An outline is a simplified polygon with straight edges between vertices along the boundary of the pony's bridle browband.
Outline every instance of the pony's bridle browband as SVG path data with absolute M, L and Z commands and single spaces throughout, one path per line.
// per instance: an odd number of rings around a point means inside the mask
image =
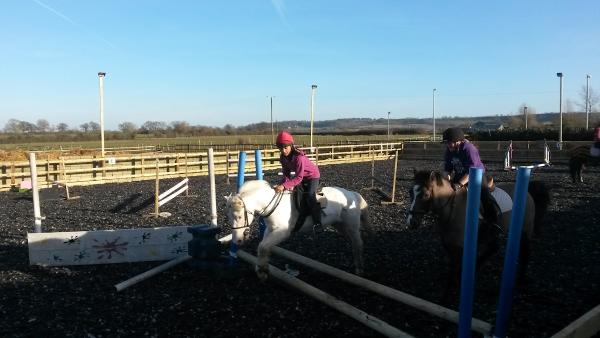
M 275 193 L 275 194 L 271 200 L 258 214 L 254 214 L 256 216 L 252 223 L 248 223 L 248 214 L 252 214 L 248 211 L 245 203 L 242 197 L 238 194 L 237 197 L 242 203 L 244 210 L 244 225 L 242 226 L 232 227 L 232 230 L 246 228 L 250 227 L 259 217 L 266 218 L 270 216 L 275 210 L 281 201 L 283 197 L 283 192 Z M 273 204 L 272 208 L 267 213 L 266 210 Z

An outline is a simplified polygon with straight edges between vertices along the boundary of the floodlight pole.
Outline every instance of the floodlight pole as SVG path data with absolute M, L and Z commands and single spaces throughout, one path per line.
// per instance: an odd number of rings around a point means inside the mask
M 524 110 L 525 126 L 525 130 L 527 130 L 528 129 L 527 112 L 528 107 L 526 106 L 524 106 Z
M 586 74 L 586 130 L 589 129 L 589 114 L 591 110 L 591 107 L 589 103 L 589 79 L 592 77 L 588 74 Z
M 315 92 L 318 86 L 313 84 L 311 87 L 311 106 L 310 125 L 310 151 L 313 152 L 313 132 L 314 114 L 314 102 Z
M 432 95 L 432 106 L 433 124 L 433 140 L 435 143 L 436 138 L 436 134 L 435 117 L 435 96 L 436 88 L 433 88 Z
M 101 145 L 101 156 L 104 157 L 105 155 L 104 132 L 104 78 L 106 74 L 107 73 L 101 72 L 98 73 L 99 80 L 99 84 L 100 106 L 100 123 Z
M 388 119 L 387 134 L 387 141 L 389 144 L 390 140 L 390 112 L 388 112 L 387 115 L 388 115 Z
M 275 144 L 274 128 L 273 117 L 273 96 L 271 96 L 270 99 L 270 116 L 271 128 L 272 144 Z
M 560 84 L 559 105 L 560 125 L 559 134 L 559 146 L 562 151 L 563 135 L 563 120 L 562 105 L 563 85 L 563 73 L 558 72 L 560 73 L 556 73 L 557 77 L 561 78 L 560 79 Z

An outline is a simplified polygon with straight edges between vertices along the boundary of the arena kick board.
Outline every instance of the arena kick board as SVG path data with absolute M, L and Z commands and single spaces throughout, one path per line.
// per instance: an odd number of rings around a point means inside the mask
M 188 241 L 192 240 L 192 235 L 187 232 L 187 226 L 175 226 L 171 227 L 110 230 L 67 232 L 37 233 L 28 233 L 28 244 L 30 265 L 56 266 L 77 265 L 108 264 L 130 262 L 170 260 L 186 254 Z

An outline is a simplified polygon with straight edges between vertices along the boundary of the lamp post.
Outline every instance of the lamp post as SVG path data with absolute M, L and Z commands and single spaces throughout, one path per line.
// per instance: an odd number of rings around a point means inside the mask
M 390 112 L 386 113 L 388 114 L 388 118 L 387 135 L 387 140 L 389 144 L 390 140 Z
M 274 128 L 273 117 L 273 96 L 271 96 L 270 99 L 270 116 L 271 128 L 272 144 L 275 144 Z
M 432 93 L 432 107 L 433 125 L 433 140 L 435 143 L 436 138 L 436 134 L 435 119 L 435 96 L 436 88 L 433 88 Z
M 524 112 L 525 126 L 525 130 L 529 129 L 528 128 L 527 113 L 527 108 L 529 107 L 525 106 L 524 107 Z
M 589 129 L 589 114 L 591 110 L 591 108 L 589 104 L 589 79 L 592 77 L 588 74 L 586 74 L 586 130 Z
M 562 145 L 563 137 L 562 139 L 563 133 L 562 135 L 563 127 L 563 121 L 562 104 L 563 84 L 563 73 L 558 72 L 560 73 L 556 73 L 557 77 L 561 78 L 560 79 L 560 84 L 559 105 L 560 122 L 559 137 L 559 147 L 562 151 Z
M 100 123 L 101 145 L 101 156 L 103 157 L 105 156 L 104 133 L 104 78 L 106 74 L 105 72 L 100 72 L 98 73 L 99 81 L 99 85 L 100 107 Z
M 311 101 L 310 130 L 310 148 L 311 152 L 314 152 L 313 145 L 313 131 L 314 111 L 314 102 L 315 92 L 318 86 L 313 84 L 311 87 Z

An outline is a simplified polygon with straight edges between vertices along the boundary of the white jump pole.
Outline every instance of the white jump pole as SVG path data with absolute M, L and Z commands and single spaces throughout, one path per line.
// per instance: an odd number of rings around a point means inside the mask
M 365 312 L 347 303 L 337 299 L 329 294 L 295 277 L 269 264 L 269 274 L 276 279 L 327 305 L 352 318 L 358 321 L 364 325 L 388 337 L 413 337 L 408 334 Z M 257 258 L 242 250 L 237 250 L 237 256 L 241 259 L 252 265 L 257 265 Z
M 351 284 L 367 289 L 380 295 L 402 303 L 422 311 L 454 323 L 458 323 L 459 317 L 458 312 L 386 286 L 325 264 L 279 247 L 275 246 L 271 251 L 275 254 L 318 271 L 340 279 Z M 480 333 L 486 335 L 491 331 L 492 326 L 488 323 L 478 319 L 473 318 L 472 325 L 472 330 Z
M 38 187 L 37 178 L 37 173 L 36 156 L 34 152 L 30 152 L 29 156 L 30 166 L 30 174 L 32 187 L 32 191 L 34 211 L 34 230 L 37 234 L 42 232 L 41 224 L 42 226 L 42 219 L 40 209 L 40 204 Z
M 165 263 L 145 272 L 120 283 L 115 285 L 116 291 L 121 291 L 128 287 L 138 283 L 170 268 L 186 261 L 193 257 L 186 255 L 172 260 Z M 213 149 L 209 147 L 209 175 L 211 183 L 211 221 L 215 226 L 217 225 L 216 206 L 215 179 L 214 166 Z M 222 244 L 231 241 L 232 235 L 230 234 L 219 239 L 218 239 Z
M 208 157 L 209 173 L 210 185 L 211 207 L 211 223 L 213 226 L 217 226 L 217 216 L 216 193 L 215 179 L 214 170 L 214 155 L 213 148 L 208 148 Z

